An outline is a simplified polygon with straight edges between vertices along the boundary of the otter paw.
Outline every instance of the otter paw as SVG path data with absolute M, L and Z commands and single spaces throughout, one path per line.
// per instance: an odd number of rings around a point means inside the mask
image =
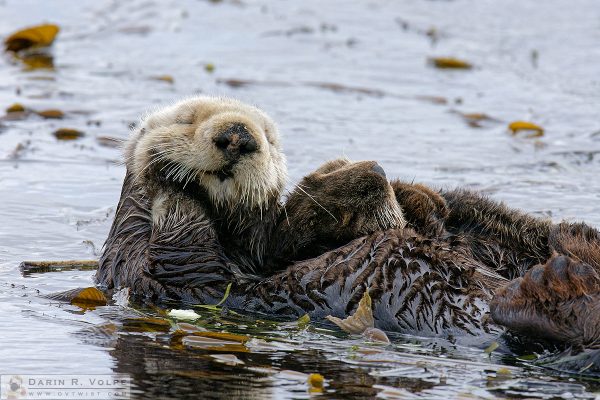
M 424 185 L 420 184 L 410 184 L 395 180 L 391 182 L 397 200 L 405 214 L 406 220 L 417 230 L 423 232 L 428 232 L 437 230 L 443 227 L 443 220 L 449 215 L 449 209 L 445 200 L 439 193 Z
M 600 345 L 600 276 L 590 265 L 566 256 L 554 255 L 546 264 L 533 267 L 522 277 L 515 279 L 497 291 L 490 305 L 491 315 L 495 322 L 517 332 L 537 337 L 574 344 L 590 346 Z

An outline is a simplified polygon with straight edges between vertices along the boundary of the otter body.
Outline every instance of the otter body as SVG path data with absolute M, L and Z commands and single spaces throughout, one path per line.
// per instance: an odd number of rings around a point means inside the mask
M 599 267 L 600 233 L 582 224 L 553 224 L 510 209 L 469 191 L 436 192 L 424 186 L 388 180 L 375 162 L 352 163 L 346 160 L 332 161 L 306 177 L 281 205 L 279 201 L 285 182 L 285 163 L 274 124 L 262 111 L 235 101 L 202 97 L 186 101 L 147 117 L 127 145 L 127 172 L 115 220 L 100 261 L 97 282 L 108 289 L 130 287 L 134 294 L 157 300 L 215 303 L 232 282 L 228 306 L 245 310 L 296 317 L 308 312 L 314 319 L 329 315 L 344 317 L 353 312 L 366 289 L 371 293 L 377 328 L 444 337 L 497 335 L 504 325 L 519 333 L 588 346 L 600 346 Z
M 125 155 L 127 171 L 116 215 L 100 261 L 97 282 L 105 288 L 129 287 L 138 295 L 155 299 L 180 297 L 190 291 L 200 299 L 208 301 L 229 282 L 244 282 L 253 278 L 262 265 L 279 207 L 279 198 L 284 186 L 287 173 L 276 127 L 269 117 L 256 108 L 231 99 L 200 97 L 183 101 L 146 117 L 128 142 Z M 193 289 L 201 283 L 206 285 L 203 291 Z M 193 275 L 184 274 L 193 270 Z
M 409 209 L 430 209 L 428 223 L 422 225 L 423 219 L 414 219 L 407 213 L 408 220 L 430 234 L 441 239 L 453 237 L 460 240 L 473 261 L 485 269 L 511 281 L 495 289 L 490 305 L 490 314 L 495 323 L 523 335 L 563 342 L 579 347 L 600 347 L 600 232 L 584 223 L 563 222 L 555 224 L 548 220 L 534 217 L 491 200 L 478 193 L 462 189 L 434 192 L 404 185 L 394 187 L 400 204 L 410 199 Z
M 252 286 L 242 308 L 273 314 L 288 315 L 296 317 L 308 312 L 312 318 L 321 319 L 328 315 L 342 318 L 353 313 L 364 293 L 368 290 L 371 298 L 377 327 L 385 330 L 437 337 L 480 335 L 500 331 L 486 315 L 489 310 L 488 304 L 492 297 L 494 288 L 506 283 L 503 279 L 482 269 L 457 247 L 450 246 L 446 243 L 425 238 L 410 229 L 392 229 L 359 238 L 344 246 L 312 259 L 297 263 L 283 271 Z

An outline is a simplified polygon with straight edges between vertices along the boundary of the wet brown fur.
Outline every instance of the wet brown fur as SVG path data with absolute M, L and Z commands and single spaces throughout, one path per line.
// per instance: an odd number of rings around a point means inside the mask
M 544 265 L 535 266 L 523 276 L 512 281 L 506 286 L 498 290 L 490 305 L 492 314 L 496 322 L 522 334 L 535 336 L 557 341 L 566 342 L 578 347 L 600 347 L 600 274 L 588 264 L 566 256 L 555 255 Z
M 593 347 L 599 346 L 600 326 L 598 274 L 600 270 L 600 232 L 582 223 L 566 223 L 554 224 L 547 220 L 534 217 L 491 200 L 476 192 L 459 190 L 437 192 L 423 185 L 391 181 L 395 196 L 411 229 L 388 231 L 386 235 L 401 239 L 382 242 L 375 255 L 366 256 L 357 250 L 348 258 L 349 245 L 332 251 L 287 270 L 288 275 L 261 282 L 270 289 L 261 291 L 263 297 L 283 284 L 289 297 L 278 294 L 278 310 L 293 308 L 312 311 L 328 306 L 325 300 L 332 297 L 315 294 L 325 292 L 331 283 L 321 275 L 321 263 L 333 263 L 332 258 L 346 257 L 326 269 L 335 277 L 339 289 L 349 284 L 356 293 L 347 300 L 345 312 L 356 305 L 362 293 L 358 288 L 369 288 L 377 301 L 382 293 L 390 295 L 390 290 L 378 276 L 380 268 L 408 249 L 424 250 L 432 245 L 418 271 L 434 283 L 436 279 L 430 270 L 444 253 L 449 255 L 441 269 L 449 274 L 434 287 L 449 288 L 450 272 L 455 264 L 464 266 L 456 272 L 470 283 L 462 285 L 458 300 L 477 294 L 480 290 L 497 291 L 492 304 L 492 316 L 495 322 L 522 334 Z M 305 196 L 290 197 L 293 203 L 287 219 L 304 219 L 318 208 L 332 208 L 341 203 L 339 197 L 323 196 L 323 188 L 342 186 L 348 171 L 340 170 L 339 176 L 327 175 L 323 186 L 312 186 L 312 195 L 322 200 L 317 206 Z M 456 299 L 448 304 L 427 290 L 425 284 L 418 280 L 411 281 L 410 273 L 416 272 L 407 262 L 396 270 L 404 282 L 402 287 L 428 301 L 429 307 L 438 307 L 450 312 L 452 306 L 465 309 Z M 420 318 L 427 318 L 422 304 L 412 310 L 410 321 L 414 324 L 384 325 L 388 329 L 436 332 L 429 327 L 419 323 Z M 326 222 L 322 214 L 317 220 L 320 238 L 337 237 L 344 228 L 342 224 Z M 338 191 L 345 199 L 344 204 L 360 204 L 365 198 L 361 190 Z M 459 326 L 458 322 L 442 312 L 436 315 L 445 326 Z M 537 271 L 542 271 L 553 279 L 532 280 Z M 377 185 L 388 186 L 384 180 L 374 180 L 369 188 L 375 192 Z M 400 296 L 396 301 L 409 308 L 409 297 Z M 315 231 L 314 224 L 298 224 L 307 232 Z M 356 265 L 370 265 L 357 276 Z M 565 263 L 572 264 L 568 274 L 561 272 Z M 348 229 L 347 234 L 360 232 Z M 388 315 L 385 321 L 395 321 Z M 479 297 L 485 304 L 489 301 Z
M 267 313 L 274 313 L 296 317 L 308 312 L 314 318 L 322 318 L 327 315 L 344 317 L 354 312 L 364 292 L 368 290 L 372 299 L 376 326 L 387 330 L 442 337 L 479 335 L 499 331 L 487 316 L 487 305 L 492 296 L 493 289 L 507 281 L 487 271 L 472 259 L 462 246 L 423 237 L 410 228 L 381 231 L 355 240 L 346 245 L 328 252 L 316 258 L 297 263 L 277 274 L 253 286 L 242 304 L 244 308 Z
M 203 301 L 209 301 L 213 295 L 220 295 L 228 282 L 243 282 L 254 279 L 264 264 L 268 243 L 279 212 L 279 200 L 285 177 L 285 161 L 279 149 L 277 131 L 272 122 L 260 110 L 231 99 L 199 97 L 186 100 L 152 114 L 142 121 L 141 128 L 132 134 L 125 154 L 127 171 L 115 218 L 104 248 L 96 278 L 98 283 L 107 289 L 130 288 L 134 294 L 154 299 L 196 296 Z M 240 124 L 256 142 L 255 150 L 231 162 L 224 150 L 218 148 L 216 139 L 236 124 Z M 228 175 L 220 177 L 225 169 Z
M 339 161 L 327 164 L 301 182 L 305 189 L 292 191 L 286 204 L 287 212 L 279 214 L 273 233 L 273 252 L 278 255 L 274 270 L 303 259 L 262 281 L 241 269 L 239 260 L 228 257 L 213 227 L 193 213 L 199 209 L 193 194 L 187 194 L 178 203 L 183 212 L 170 211 L 170 224 L 161 231 L 148 228 L 147 205 L 131 197 L 131 183 L 126 179 L 118 218 L 125 221 L 127 240 L 117 240 L 109 246 L 119 246 L 119 259 L 111 261 L 114 266 L 145 253 L 150 261 L 142 272 L 130 269 L 115 270 L 117 276 L 134 287 L 172 299 L 208 302 L 217 301 L 228 283 L 235 284 L 228 306 L 269 313 L 298 316 L 308 311 L 315 319 L 329 314 L 344 317 L 353 311 L 365 290 L 370 290 L 378 328 L 441 336 L 499 332 L 488 316 L 488 305 L 491 301 L 493 321 L 529 336 L 539 336 L 594 347 L 597 342 L 597 330 L 585 310 L 594 309 L 599 291 L 587 264 L 562 278 L 531 281 L 532 272 L 509 283 L 506 279 L 527 270 L 550 249 L 558 249 L 597 264 L 597 231 L 583 224 L 551 224 L 512 210 L 472 192 L 439 193 L 396 181 L 390 184 L 372 169 L 373 163 L 353 163 Z M 378 221 L 368 204 L 390 200 L 390 186 L 412 228 L 390 229 L 339 245 L 353 235 L 363 236 L 360 224 L 340 224 L 345 212 L 358 213 L 347 220 Z M 351 187 L 369 189 L 372 197 L 365 201 L 364 194 Z M 513 236 L 518 238 L 518 246 L 509 246 Z M 323 254 L 310 260 L 315 248 Z M 509 259 L 520 260 L 516 266 L 509 263 Z M 111 238 L 124 236 L 111 232 Z M 585 274 L 586 279 L 578 279 L 579 274 Z
M 189 175 L 176 180 L 177 171 L 169 172 L 172 160 L 164 163 L 149 152 L 141 165 L 129 164 L 116 216 L 101 259 L 97 279 L 106 288 L 130 287 L 134 293 L 155 299 L 170 299 L 207 303 L 216 302 L 230 282 L 234 285 L 227 306 L 263 312 L 298 316 L 308 311 L 316 319 L 328 314 L 344 317 L 355 309 L 365 289 L 371 293 L 378 328 L 432 335 L 476 335 L 497 331 L 497 327 L 487 316 L 494 291 L 491 314 L 495 322 L 519 332 L 590 346 L 599 346 L 598 278 L 600 258 L 600 233 L 586 224 L 554 223 L 516 211 L 474 192 L 459 190 L 437 192 L 425 186 L 394 181 L 390 184 L 372 162 L 352 163 L 346 160 L 334 160 L 306 177 L 289 196 L 284 209 L 280 206 L 278 190 L 260 192 L 260 208 L 235 197 L 221 197 L 205 185 L 204 172 L 197 183 Z M 264 280 L 257 276 L 266 272 L 272 275 Z M 129 152 L 135 154 L 135 140 Z M 216 127 L 226 126 L 224 118 Z M 250 111 L 254 119 L 262 116 Z M 249 175 L 245 168 L 238 173 Z M 261 137 L 263 149 L 267 142 Z
M 409 224 L 412 228 L 428 236 L 435 236 L 442 235 L 445 228 L 444 221 L 448 215 L 449 209 L 446 201 L 441 194 L 426 186 L 418 183 L 408 183 L 393 179 L 390 183 L 394 191 L 396 199 L 400 205 Z
M 412 207 L 418 215 L 428 215 L 421 210 L 429 210 L 430 219 L 417 218 L 427 233 L 438 232 L 438 236 L 457 235 L 469 249 L 473 258 L 489 269 L 513 281 L 497 291 L 491 304 L 491 314 L 495 322 L 505 326 L 518 333 L 589 347 L 600 347 L 600 235 L 599 231 L 583 223 L 573 223 L 563 222 L 555 224 L 548 220 L 534 217 L 491 200 L 478 193 L 461 189 L 436 193 L 426 192 L 427 196 L 411 194 L 418 189 L 406 184 L 396 189 L 396 195 L 400 202 L 416 202 Z M 444 199 L 448 211 L 447 216 L 439 218 L 440 213 L 439 196 Z M 404 203 L 405 216 L 411 221 L 409 209 Z
M 301 180 L 287 197 L 285 204 L 285 212 L 281 214 L 273 236 L 271 251 L 272 270 L 289 266 L 292 262 L 317 256 L 367 234 L 380 230 L 405 227 L 406 223 L 404 216 L 385 177 L 373 169 L 379 166 L 373 161 L 354 162 L 344 159 L 337 159 L 328 162 Z
M 167 217 L 162 224 L 153 223 L 150 214 L 148 191 L 133 184 L 131 175 L 127 174 L 118 212 L 106 246 L 98 276 L 100 282 L 110 282 L 113 287 L 129 286 L 137 293 L 159 300 L 173 299 L 193 302 L 214 303 L 221 297 L 228 283 L 234 284 L 226 304 L 231 307 L 262 312 L 297 316 L 309 312 L 314 319 L 330 314 L 343 317 L 353 311 L 365 290 L 370 290 L 378 326 L 384 329 L 447 337 L 498 332 L 485 313 L 493 289 L 505 282 L 501 277 L 489 272 L 471 258 L 461 243 L 428 238 L 404 226 L 402 214 L 382 214 L 381 205 L 397 204 L 394 192 L 385 178 L 373 170 L 375 162 L 351 163 L 343 159 L 328 164 L 303 179 L 304 189 L 291 191 L 286 204 L 287 213 L 281 213 L 273 231 L 272 242 L 286 244 L 275 247 L 280 260 L 299 260 L 312 256 L 313 247 L 327 250 L 323 255 L 296 263 L 262 281 L 245 267 L 244 259 L 236 256 L 221 239 L 223 235 L 215 221 L 217 217 L 205 218 L 210 209 L 201 192 L 192 192 L 161 182 L 161 190 L 169 189 L 170 206 L 166 210 Z M 344 245 L 353 236 L 364 236 Z M 377 231 L 365 236 L 365 229 Z

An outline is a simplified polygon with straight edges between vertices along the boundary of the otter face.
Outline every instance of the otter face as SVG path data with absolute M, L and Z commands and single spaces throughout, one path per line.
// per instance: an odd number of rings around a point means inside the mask
M 289 212 L 307 216 L 306 225 L 315 231 L 317 241 L 327 241 L 331 239 L 338 241 L 350 240 L 380 230 L 395 228 L 403 228 L 406 224 L 402 211 L 395 197 L 394 192 L 381 167 L 373 161 L 352 162 L 344 158 L 328 162 L 311 174 L 305 177 L 288 199 L 286 206 Z
M 287 178 L 285 159 L 282 153 L 277 129 L 273 121 L 261 110 L 233 99 L 206 97 L 196 97 L 179 102 L 151 114 L 142 120 L 140 129 L 127 145 L 127 166 L 136 180 L 148 182 L 154 180 L 171 182 L 184 188 L 197 184 L 205 190 L 214 205 L 231 209 L 241 205 L 251 208 L 265 208 L 279 197 Z

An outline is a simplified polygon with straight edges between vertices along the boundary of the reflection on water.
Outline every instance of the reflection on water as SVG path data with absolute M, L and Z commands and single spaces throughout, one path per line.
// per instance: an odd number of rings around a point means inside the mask
M 580 381 L 552 376 L 512 356 L 498 354 L 488 355 L 480 349 L 464 348 L 441 341 L 402 335 L 392 335 L 392 345 L 374 344 L 350 337 L 317 323 L 304 326 L 291 322 L 278 322 L 259 316 L 241 315 L 228 309 L 212 310 L 196 309 L 200 317 L 192 323 L 166 319 L 164 311 L 139 306 L 134 309 L 111 305 L 83 313 L 79 307 L 45 303 L 46 311 L 59 306 L 66 315 L 77 316 L 85 315 L 89 321 L 100 317 L 103 322 L 80 324 L 69 318 L 45 318 L 38 314 L 30 314 L 36 322 L 67 324 L 78 327 L 70 336 L 72 341 L 106 352 L 114 362 L 111 371 L 132 376 L 134 394 L 147 398 L 235 398 L 307 398 L 316 393 L 326 394 L 328 398 L 433 398 L 464 397 L 474 393 L 481 397 L 507 396 L 548 398 L 569 392 L 576 398 L 594 398 L 589 391 L 598 389 L 592 381 Z M 314 373 L 323 374 L 324 384 L 318 387 L 310 386 L 309 376 Z
M 0 36 L 40 22 L 56 22 L 62 29 L 52 49 L 21 61 L 7 55 L 0 58 L 0 110 L 18 103 L 33 111 L 57 109 L 65 113 L 63 119 L 46 119 L 34 113 L 0 119 L 0 232 L 0 373 L 107 373 L 113 371 L 133 374 L 138 397 L 162 397 L 301 398 L 310 396 L 306 374 L 318 373 L 324 376 L 326 397 L 442 398 L 455 397 L 591 397 L 600 390 L 595 382 L 548 372 L 495 351 L 490 358 L 482 349 L 456 347 L 448 343 L 395 335 L 389 348 L 370 345 L 312 323 L 307 331 L 262 320 L 256 316 L 204 315 L 201 324 L 206 329 L 248 335 L 251 341 L 224 349 L 189 347 L 174 341 L 170 332 L 138 332 L 123 323 L 138 312 L 113 305 L 86 312 L 44 299 L 39 295 L 92 284 L 90 271 L 19 274 L 18 265 L 24 259 L 83 259 L 96 257 L 108 232 L 124 172 L 115 146 L 144 111 L 194 93 L 225 94 L 259 105 L 275 118 L 282 132 L 292 183 L 329 158 L 345 155 L 354 159 L 377 159 L 389 175 L 440 186 L 470 185 L 535 214 L 600 224 L 600 123 L 597 118 L 600 90 L 597 70 L 600 11 L 595 0 L 530 2 L 518 1 L 431 0 L 277 3 L 266 1 L 110 1 L 94 2 L 7 0 L 0 2 Z M 512 137 L 505 127 L 514 120 L 530 120 L 546 128 L 542 138 Z M 455 56 L 474 65 L 472 70 L 438 70 L 427 64 L 428 57 Z M 58 141 L 52 133 L 61 128 L 77 129 L 85 135 L 76 141 Z M 148 315 L 161 316 L 158 310 L 145 310 Z

